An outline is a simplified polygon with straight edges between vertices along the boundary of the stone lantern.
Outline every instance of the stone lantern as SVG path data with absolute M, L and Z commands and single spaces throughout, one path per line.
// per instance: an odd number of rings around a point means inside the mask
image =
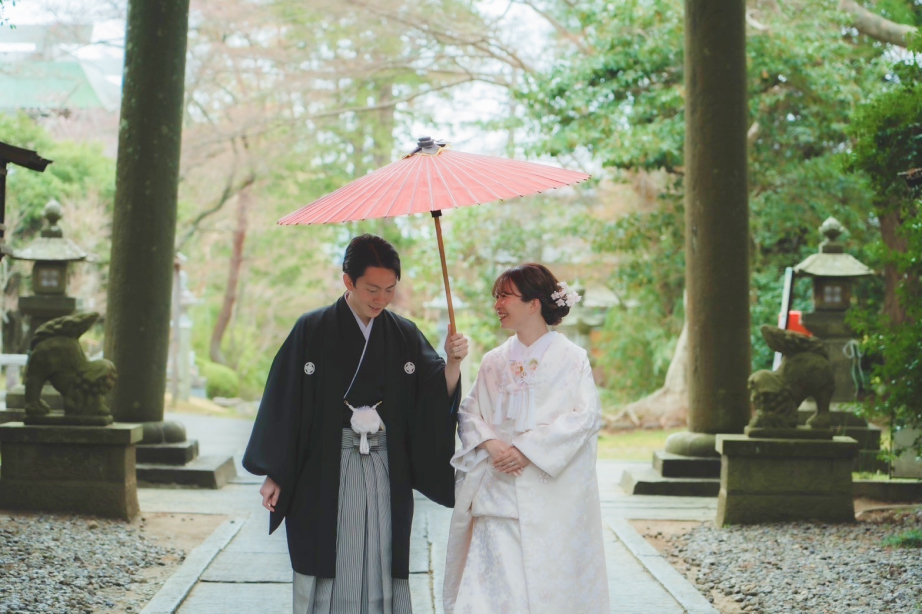
M 604 324 L 607 313 L 613 306 L 618 304 L 617 296 L 607 288 L 602 286 L 585 287 L 581 282 L 576 281 L 572 289 L 583 298 L 571 308 L 569 314 L 557 328 L 558 331 L 564 334 L 572 341 L 587 351 L 591 351 L 591 332 Z
M 47 223 L 40 236 L 25 248 L 10 250 L 12 259 L 33 261 L 32 279 L 33 295 L 20 297 L 18 303 L 20 312 L 29 318 L 29 325 L 24 342 L 25 347 L 29 347 L 33 336 L 38 327 L 52 319 L 73 314 L 76 310 L 76 299 L 66 295 L 70 263 L 84 260 L 90 255 L 70 240 L 63 237 L 63 232 L 58 223 L 62 216 L 62 208 L 58 202 L 51 200 L 45 205 L 44 214 Z M 21 419 L 22 411 L 25 406 L 25 388 L 21 383 L 9 389 L 6 396 L 6 412 L 0 415 L 0 422 L 10 419 Z M 53 410 L 63 409 L 63 402 L 59 392 L 47 384 L 42 390 L 42 398 Z
M 834 368 L 836 389 L 833 402 L 850 402 L 855 400 L 856 388 L 852 378 L 852 361 L 858 358 L 846 356 L 846 347 L 852 341 L 854 334 L 845 323 L 845 315 L 851 303 L 852 287 L 859 278 L 874 274 L 871 269 L 849 254 L 845 253 L 844 247 L 838 240 L 845 230 L 841 223 L 831 217 L 823 222 L 819 229 L 824 238 L 819 247 L 819 252 L 808 257 L 794 268 L 795 275 L 812 277 L 814 312 L 803 314 L 802 324 L 813 334 L 822 339 Z
M 33 261 L 32 278 L 33 295 L 19 298 L 19 308 L 22 313 L 30 317 L 26 344 L 39 326 L 52 319 L 72 314 L 76 311 L 76 299 L 66 295 L 70 263 L 84 260 L 90 255 L 69 239 L 63 237 L 63 232 L 58 223 L 62 216 L 62 207 L 57 201 L 51 200 L 45 205 L 44 214 L 47 223 L 40 236 L 23 249 L 13 249 L 12 258 L 20 260 Z

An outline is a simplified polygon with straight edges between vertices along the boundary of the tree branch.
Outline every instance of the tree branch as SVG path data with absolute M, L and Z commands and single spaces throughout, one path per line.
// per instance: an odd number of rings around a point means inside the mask
M 586 45 L 585 40 L 578 34 L 571 31 L 563 24 L 548 12 L 538 7 L 535 3 L 530 0 L 514 0 L 526 6 L 527 6 L 549 23 L 560 36 L 571 42 L 583 53 L 587 55 L 592 55 L 594 50 L 590 47 Z
M 226 203 L 234 196 L 250 186 L 256 181 L 256 177 L 255 173 L 251 172 L 238 184 L 234 185 L 234 180 L 236 172 L 233 168 L 228 176 L 224 189 L 218 199 L 212 207 L 200 213 L 190 224 L 181 237 L 176 246 L 176 251 L 181 251 L 189 240 L 199 228 L 202 221 L 221 210 Z
M 891 21 L 866 9 L 853 0 L 840 0 L 839 9 L 851 15 L 853 19 L 852 25 L 861 33 L 879 41 L 902 47 L 906 47 L 909 35 L 917 31 L 915 27 Z

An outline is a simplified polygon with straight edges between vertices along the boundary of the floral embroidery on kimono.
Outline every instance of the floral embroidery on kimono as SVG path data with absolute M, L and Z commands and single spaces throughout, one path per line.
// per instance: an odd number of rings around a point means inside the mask
M 485 355 L 472 390 L 461 406 L 458 423 L 461 446 L 451 461 L 456 470 L 456 503 L 451 522 L 443 596 L 446 614 L 484 614 L 514 611 L 523 614 L 558 614 L 562 612 L 601 614 L 609 612 L 608 582 L 605 564 L 596 464 L 596 441 L 601 422 L 601 407 L 586 353 L 559 333 L 549 332 L 526 348 L 515 336 Z M 495 470 L 487 452 L 476 447 L 488 439 L 499 439 L 518 448 L 531 462 L 518 478 Z

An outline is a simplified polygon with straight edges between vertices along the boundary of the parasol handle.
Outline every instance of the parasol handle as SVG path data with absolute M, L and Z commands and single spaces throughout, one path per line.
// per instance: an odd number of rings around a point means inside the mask
M 448 336 L 450 337 L 455 334 L 456 330 L 454 314 L 449 281 L 448 271 L 446 262 L 444 246 L 441 229 L 440 220 L 442 213 L 439 209 L 431 212 L 435 225 L 441 263 L 446 295 L 450 323 L 449 326 Z

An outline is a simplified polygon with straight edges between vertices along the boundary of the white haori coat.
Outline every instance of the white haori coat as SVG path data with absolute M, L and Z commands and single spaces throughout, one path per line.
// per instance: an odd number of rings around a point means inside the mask
M 564 612 L 607 614 L 610 610 L 596 466 L 597 434 L 601 425 L 601 408 L 586 352 L 557 332 L 550 340 L 543 337 L 526 349 L 515 336 L 484 356 L 472 391 L 462 403 L 459 415 L 459 432 L 462 445 L 451 461 L 456 470 L 456 501 L 450 528 L 443 595 L 446 614 L 454 614 L 465 566 L 479 554 L 472 551 L 473 520 L 478 516 L 519 519 L 521 552 L 529 614 L 560 614 Z M 500 439 L 516 447 L 532 462 L 518 478 L 495 470 L 487 452 L 475 447 L 489 439 Z M 498 604 L 499 596 L 483 594 L 473 601 Z M 544 350 L 541 356 L 529 356 L 529 348 Z M 478 582 L 465 582 L 465 593 Z M 534 412 L 522 420 L 521 411 Z M 489 592 L 489 581 L 481 589 Z

